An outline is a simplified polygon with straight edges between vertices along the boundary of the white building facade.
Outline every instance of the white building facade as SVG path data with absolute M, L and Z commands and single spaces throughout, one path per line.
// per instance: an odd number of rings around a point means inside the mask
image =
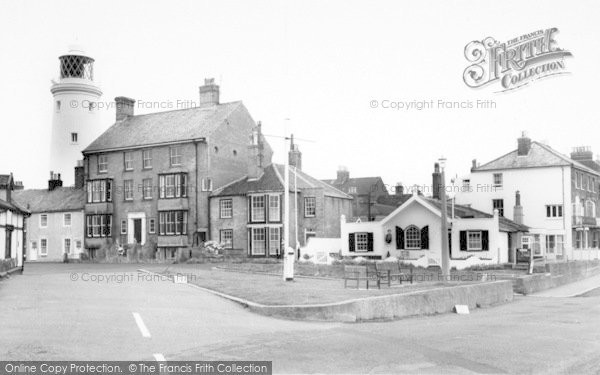
M 54 81 L 51 90 L 53 97 L 53 111 L 51 149 L 49 170 L 60 174 L 66 186 L 74 184 L 72 171 L 78 160 L 82 159 L 82 150 L 90 144 L 101 132 L 100 114 L 98 108 L 98 103 L 102 94 L 101 89 L 94 83 L 94 59 L 89 56 L 78 46 L 71 46 L 67 53 L 59 57 L 60 63 L 60 73 L 58 81 Z
M 442 220 L 441 201 L 415 195 L 380 222 L 346 222 L 346 218 L 342 216 L 341 233 L 342 256 L 359 257 L 374 259 L 385 259 L 389 257 L 395 257 L 405 262 L 424 267 L 433 266 L 441 266 L 442 250 L 442 237 L 441 224 Z M 475 265 L 507 263 L 511 247 L 509 238 L 528 229 L 504 218 L 500 218 L 498 214 L 490 215 L 467 207 L 457 206 L 453 209 L 448 202 L 448 215 L 447 219 L 450 257 L 450 266 L 460 269 Z
M 529 227 L 529 233 L 523 236 L 518 247 L 528 250 L 533 250 L 535 256 L 553 260 L 573 259 L 578 256 L 573 250 L 598 249 L 600 234 L 597 209 L 600 174 L 589 166 L 559 153 L 548 146 L 531 140 L 524 136 L 518 139 L 519 149 L 481 166 L 474 164 L 470 175 L 462 179 L 461 185 L 457 186 L 455 198 L 457 204 L 466 205 L 490 214 L 496 208 L 502 216 L 516 219 L 521 214 L 520 209 L 515 213 L 515 192 L 520 192 L 522 211 L 522 223 Z

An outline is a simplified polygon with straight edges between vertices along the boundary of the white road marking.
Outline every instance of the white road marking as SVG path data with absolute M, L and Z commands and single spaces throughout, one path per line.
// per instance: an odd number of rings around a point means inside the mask
M 151 336 L 150 332 L 149 331 L 143 321 L 139 313 L 133 312 L 133 315 L 137 325 L 143 337 L 150 338 Z
M 153 355 L 156 360 L 157 361 L 162 362 L 166 362 L 166 360 L 164 356 L 160 353 L 157 353 L 153 354 Z

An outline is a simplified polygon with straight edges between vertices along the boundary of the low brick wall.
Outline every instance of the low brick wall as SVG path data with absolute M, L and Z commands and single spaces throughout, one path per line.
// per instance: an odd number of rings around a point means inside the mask
M 515 293 L 527 295 L 581 280 L 593 276 L 600 274 L 600 262 L 596 261 L 591 262 L 575 261 L 576 262 L 552 263 L 546 264 L 546 273 L 522 276 L 515 279 L 513 287 Z
M 398 319 L 412 316 L 437 314 L 451 312 L 456 304 L 467 305 L 472 309 L 509 302 L 513 300 L 513 290 L 511 281 L 497 281 L 491 282 L 447 287 L 404 294 L 388 295 L 348 301 L 332 304 L 284 306 L 270 306 L 260 305 L 252 303 L 245 306 L 252 311 L 264 315 L 288 319 L 318 321 L 356 322 L 362 321 Z

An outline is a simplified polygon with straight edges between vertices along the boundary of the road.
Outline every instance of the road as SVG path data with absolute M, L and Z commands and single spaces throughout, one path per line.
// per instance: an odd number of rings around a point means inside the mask
M 17 275 L 0 283 L 0 358 L 8 360 L 153 360 L 163 357 L 167 360 L 272 360 L 275 373 L 600 373 L 600 293 L 589 293 L 587 297 L 560 298 L 516 297 L 514 303 L 473 311 L 468 315 L 450 314 L 406 319 L 397 321 L 355 324 L 298 322 L 268 318 L 251 313 L 236 304 L 187 285 L 158 280 L 138 280 L 134 265 L 66 264 L 28 264 L 24 276 Z

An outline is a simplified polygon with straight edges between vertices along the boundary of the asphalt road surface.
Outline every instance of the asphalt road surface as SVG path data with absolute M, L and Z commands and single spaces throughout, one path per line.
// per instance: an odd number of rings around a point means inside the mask
M 469 315 L 448 314 L 386 322 L 353 324 L 286 321 L 253 314 L 238 305 L 187 285 L 137 278 L 136 265 L 56 264 L 28 264 L 25 273 L 0 282 L 0 359 L 7 360 L 154 360 L 163 357 L 167 360 L 272 360 L 274 373 L 596 373 L 600 373 L 600 293 L 591 292 L 585 297 L 561 298 L 518 297 L 510 304 L 472 311 Z

